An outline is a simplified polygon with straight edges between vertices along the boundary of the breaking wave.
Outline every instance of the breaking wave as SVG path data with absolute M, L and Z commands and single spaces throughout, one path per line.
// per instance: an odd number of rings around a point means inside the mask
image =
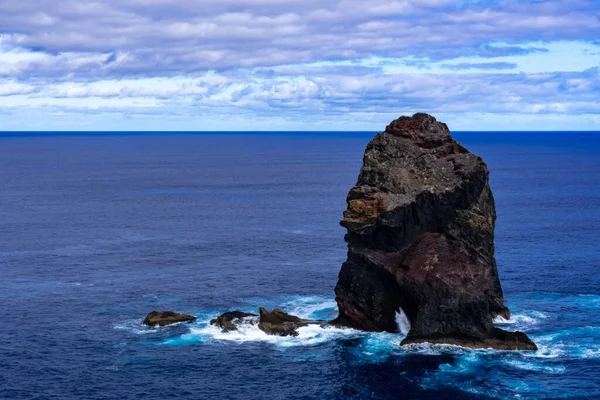
M 298 328 L 298 336 L 287 336 L 287 337 L 268 335 L 258 328 L 258 322 L 247 321 L 240 325 L 237 331 L 223 333 L 220 328 L 209 325 L 190 329 L 190 334 L 195 335 L 206 340 L 218 340 L 238 342 L 266 342 L 283 347 L 306 346 L 313 346 L 325 343 L 340 338 L 347 338 L 361 335 L 361 332 L 351 329 L 342 329 L 330 327 L 322 327 L 318 325 L 311 325 Z
M 139 320 L 127 320 L 115 326 L 117 330 L 126 332 L 141 339 L 139 343 L 165 346 L 208 345 L 219 343 L 229 343 L 240 346 L 249 343 L 265 343 L 280 349 L 313 348 L 309 353 L 303 350 L 303 354 L 315 354 L 341 346 L 347 349 L 352 356 L 353 362 L 361 364 L 381 363 L 390 361 L 401 362 L 415 356 L 428 357 L 442 360 L 436 368 L 425 373 L 417 384 L 425 389 L 451 387 L 464 392 L 483 395 L 494 398 L 510 398 L 522 394 L 537 397 L 544 390 L 509 378 L 516 374 L 533 374 L 551 377 L 567 373 L 569 369 L 568 362 L 572 360 L 600 359 L 600 326 L 586 326 L 557 329 L 553 315 L 547 312 L 519 310 L 515 313 L 510 319 L 495 318 L 495 324 L 509 330 L 521 330 L 529 334 L 539 347 L 537 352 L 513 352 L 488 349 L 474 350 L 457 346 L 425 343 L 400 346 L 400 342 L 410 330 L 410 322 L 401 308 L 397 311 L 396 320 L 400 333 L 369 333 L 347 328 L 313 325 L 299 328 L 297 337 L 270 336 L 258 329 L 258 317 L 246 318 L 237 331 L 223 333 L 220 328 L 210 325 L 209 321 L 223 311 L 206 311 L 196 315 L 199 319 L 192 323 L 163 328 L 151 328 L 143 326 Z M 307 319 L 331 320 L 337 315 L 336 303 L 332 299 L 315 296 L 278 299 L 281 309 Z M 260 304 L 277 304 L 277 300 L 254 299 L 243 311 L 255 311 Z M 486 371 L 493 382 L 481 383 L 478 377 Z M 586 297 L 585 302 L 595 302 L 597 298 Z
M 525 312 L 511 315 L 510 319 L 508 319 L 498 316 L 494 319 L 494 324 L 498 326 L 502 326 L 510 328 L 519 329 L 529 329 L 539 324 L 540 322 L 549 317 L 546 313 L 535 311 L 528 311 L 530 312 Z
M 419 354 L 430 355 L 453 354 L 479 354 L 488 352 L 499 353 L 493 350 L 466 350 L 458 346 L 426 343 L 400 347 L 399 343 L 410 330 L 410 323 L 403 310 L 399 309 L 395 316 L 400 334 L 380 333 L 369 333 L 347 328 L 313 325 L 299 328 L 297 337 L 283 337 L 267 335 L 257 327 L 257 320 L 250 318 L 236 331 L 224 333 L 217 327 L 210 325 L 209 321 L 220 313 L 215 311 L 197 314 L 198 320 L 190 324 L 180 324 L 175 327 L 152 328 L 142 325 L 139 320 L 128 320 L 115 325 L 115 329 L 138 335 L 158 334 L 162 335 L 177 334 L 177 337 L 167 337 L 160 341 L 161 344 L 176 344 L 203 343 L 216 341 L 243 342 L 265 342 L 284 347 L 301 346 L 312 346 L 341 339 L 362 339 L 357 354 L 365 353 L 370 360 L 374 354 L 381 354 L 382 348 L 394 354 Z M 513 315 L 510 319 L 496 318 L 494 323 L 512 331 L 518 329 L 529 333 L 539 347 L 538 352 L 522 353 L 524 358 L 555 358 L 559 357 L 578 358 L 600 358 L 600 327 L 591 326 L 565 329 L 552 332 L 538 332 L 549 317 L 547 313 L 536 311 L 524 311 Z M 281 304 L 282 309 L 302 318 L 326 320 L 335 318 L 337 311 L 336 303 L 332 299 L 315 296 L 286 299 Z M 257 305 L 245 307 L 245 311 L 255 311 Z
M 399 309 L 396 313 L 395 320 L 399 331 L 402 335 L 407 336 L 411 328 L 411 326 L 410 322 L 403 309 L 399 307 Z

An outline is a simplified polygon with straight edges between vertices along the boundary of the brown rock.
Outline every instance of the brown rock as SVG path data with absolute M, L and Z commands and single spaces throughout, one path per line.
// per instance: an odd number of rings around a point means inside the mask
M 170 325 L 181 322 L 190 322 L 196 320 L 196 317 L 186 314 L 182 314 L 170 311 L 151 311 L 146 317 L 143 322 L 145 325 L 152 326 L 163 326 Z
M 264 307 L 260 307 L 259 311 L 260 317 L 258 328 L 270 335 L 287 336 L 298 336 L 297 328 L 308 325 L 309 321 L 302 320 L 298 317 L 288 314 L 278 309 L 269 312 Z

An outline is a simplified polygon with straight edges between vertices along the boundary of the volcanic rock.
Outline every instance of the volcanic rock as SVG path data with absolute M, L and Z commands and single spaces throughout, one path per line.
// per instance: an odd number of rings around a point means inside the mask
M 215 325 L 221 327 L 223 333 L 237 330 L 240 323 L 242 323 L 243 319 L 250 317 L 257 317 L 257 314 L 248 313 L 240 311 L 230 311 L 232 312 L 227 312 L 212 320 L 210 322 L 211 325 Z
M 486 163 L 452 138 L 447 126 L 429 115 L 420 113 L 410 117 L 401 117 L 393 122 L 381 133 L 377 134 L 367 146 L 357 184 L 350 191 L 347 198 L 348 207 L 340 224 L 347 229 L 348 256 L 341 269 L 335 292 L 340 315 L 333 323 L 369 331 L 397 332 L 396 313 L 402 308 L 412 327 L 402 344 L 425 342 L 458 344 L 470 347 L 528 350 L 536 349 L 535 344 L 522 332 L 506 332 L 494 327 L 493 317 L 510 318 L 509 310 L 505 307 L 494 255 L 495 204 L 489 184 L 489 172 Z
M 303 319 L 287 313 L 279 309 L 275 309 L 271 312 L 261 306 L 259 310 L 259 315 L 238 311 L 233 311 L 227 312 L 211 320 L 210 324 L 221 327 L 224 333 L 237 330 L 241 324 L 247 324 L 253 325 L 258 324 L 258 328 L 269 335 L 286 336 L 298 336 L 297 328 L 313 324 L 324 326 L 328 325 L 327 321 Z
M 260 317 L 258 328 L 270 335 L 289 336 L 298 336 L 297 328 L 308 325 L 311 321 L 307 321 L 295 316 L 286 313 L 278 309 L 269 312 L 264 307 L 260 307 L 259 311 Z
M 196 317 L 186 314 L 182 314 L 170 311 L 151 311 L 146 317 L 143 322 L 146 326 L 163 326 L 170 325 L 181 322 L 190 322 L 196 320 Z

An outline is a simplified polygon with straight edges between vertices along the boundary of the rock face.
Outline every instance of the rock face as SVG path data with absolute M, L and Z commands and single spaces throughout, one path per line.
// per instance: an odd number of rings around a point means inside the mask
M 537 348 L 525 334 L 506 332 L 494 327 L 493 318 L 497 316 L 510 317 L 509 310 L 505 307 L 494 255 L 495 204 L 488 181 L 489 171 L 481 158 L 471 153 L 451 137 L 447 125 L 426 114 L 416 114 L 411 117 L 401 117 L 394 121 L 368 144 L 357 184 L 348 193 L 347 206 L 341 225 L 347 228 L 348 258 L 342 266 L 335 292 L 340 314 L 334 323 L 370 331 L 397 332 L 396 313 L 402 307 L 412 326 L 403 344 L 423 342 L 449 343 L 473 347 L 528 350 Z
M 192 315 L 176 313 L 171 311 L 151 311 L 146 317 L 143 322 L 146 326 L 163 326 L 170 325 L 181 322 L 190 322 L 196 320 L 196 317 L 192 316 Z

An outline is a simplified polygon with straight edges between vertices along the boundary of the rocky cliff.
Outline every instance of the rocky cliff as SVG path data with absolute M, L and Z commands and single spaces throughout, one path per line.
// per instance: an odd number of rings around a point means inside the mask
M 503 331 L 494 327 L 493 318 L 497 316 L 509 317 L 509 310 L 505 307 L 494 255 L 495 204 L 488 180 L 489 172 L 484 160 L 470 152 L 452 138 L 447 126 L 428 114 L 416 114 L 411 117 L 401 117 L 394 121 L 368 144 L 356 186 L 351 189 L 347 198 L 348 206 L 341 224 L 347 229 L 348 257 L 341 269 L 335 292 L 340 314 L 334 323 L 370 331 L 397 331 L 396 315 L 401 308 L 410 322 L 410 330 L 403 343 L 433 342 L 457 344 L 472 347 L 491 347 L 505 349 L 535 349 L 535 345 L 524 333 Z

